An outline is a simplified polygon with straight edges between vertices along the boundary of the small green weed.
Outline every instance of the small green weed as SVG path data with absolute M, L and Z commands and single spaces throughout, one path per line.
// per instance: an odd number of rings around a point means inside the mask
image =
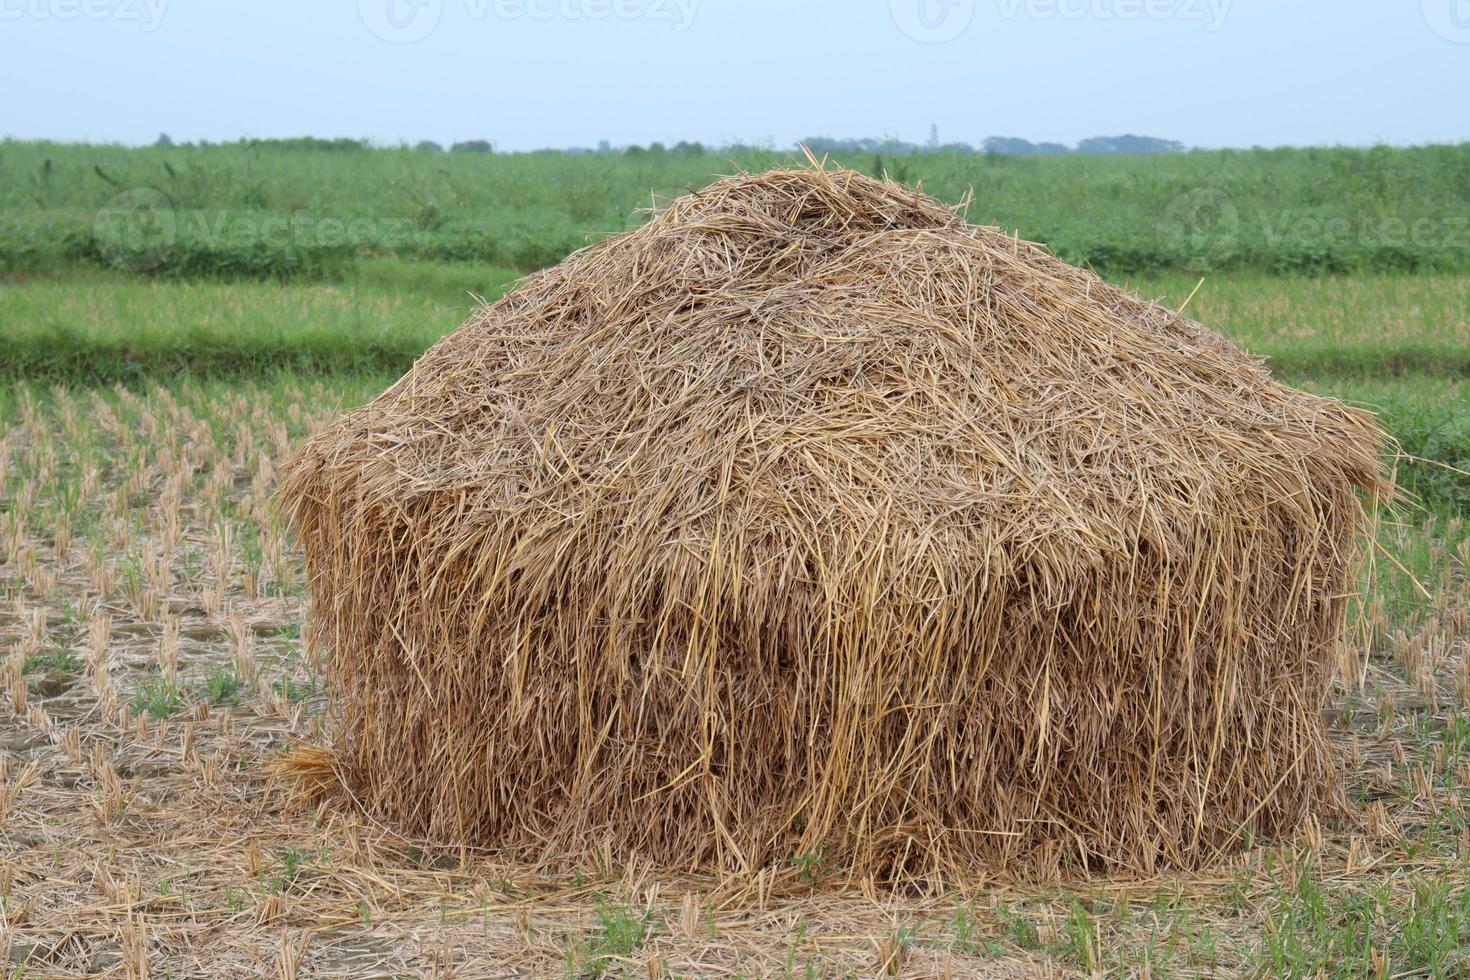
M 161 676 L 154 676 L 144 681 L 134 692 L 133 705 L 135 712 L 148 714 L 157 719 L 166 719 L 182 708 L 185 702 L 182 692 L 171 682 Z
M 596 912 L 600 924 L 583 942 L 574 944 L 568 949 L 567 958 L 568 974 L 577 977 L 602 977 L 612 968 L 616 959 L 628 956 L 643 946 L 651 930 L 648 914 L 636 912 L 624 906 L 604 902 L 598 904 Z

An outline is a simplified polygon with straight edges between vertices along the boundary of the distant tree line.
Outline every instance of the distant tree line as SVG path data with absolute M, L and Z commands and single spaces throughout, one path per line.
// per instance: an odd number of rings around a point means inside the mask
M 1186 149 L 1182 142 L 1126 133 L 1120 136 L 1100 136 L 1081 140 L 1075 148 L 1053 142 L 1036 143 L 1016 137 L 989 137 L 978 148 L 965 142 L 939 143 L 933 139 L 927 144 L 922 145 L 890 139 L 834 139 L 826 137 L 811 137 L 801 142 L 815 153 L 867 154 L 898 156 L 932 153 L 959 154 L 990 154 L 1010 156 L 1057 156 L 1070 154 L 1095 155 L 1124 154 L 1153 154 L 1177 152 Z
M 233 142 L 227 141 L 216 144 L 203 140 L 193 143 L 175 144 L 174 140 L 166 133 L 162 133 L 155 142 L 155 146 L 168 147 L 178 145 L 207 147 L 213 145 L 237 145 L 254 148 L 334 152 L 367 150 L 372 148 L 371 141 L 364 139 L 342 138 L 319 138 L 310 136 L 290 138 L 271 138 L 267 139 L 245 138 Z
M 978 147 L 965 142 L 939 143 L 936 131 L 932 130 L 930 141 L 922 145 L 889 138 L 836 139 L 824 136 L 810 137 L 800 142 L 816 154 L 894 156 L 937 154 L 1028 156 L 1155 154 L 1178 152 L 1186 148 L 1180 141 L 1131 134 L 1086 138 L 1073 147 L 1053 142 L 1034 143 L 1023 138 L 995 136 L 985 139 Z M 548 150 L 572 155 L 617 154 L 632 156 L 697 156 L 712 152 L 733 156 L 752 149 L 774 149 L 770 146 L 753 147 L 738 143 L 709 148 L 697 141 L 680 141 L 669 147 L 661 142 L 615 146 L 604 140 L 595 147 L 573 147 Z M 328 138 L 308 137 L 240 140 L 236 143 L 253 148 L 334 152 L 371 150 L 376 146 L 368 139 Z M 451 143 L 446 152 L 487 154 L 496 152 L 494 142 L 482 138 Z M 424 140 L 412 145 L 415 152 L 442 153 L 447 149 L 436 141 Z M 175 146 L 174 142 L 165 132 L 155 141 L 157 146 Z M 209 141 L 200 141 L 191 145 L 210 146 Z

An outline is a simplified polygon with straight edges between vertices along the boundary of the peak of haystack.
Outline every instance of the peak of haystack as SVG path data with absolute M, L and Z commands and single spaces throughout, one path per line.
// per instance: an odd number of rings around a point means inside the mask
M 635 231 L 598 243 L 531 277 L 436 345 L 392 388 L 303 446 L 284 491 L 304 540 L 340 709 L 340 745 L 367 806 L 399 829 L 435 840 L 570 850 L 598 846 L 668 865 L 748 869 L 818 852 L 865 875 L 966 875 L 1001 864 L 1081 860 L 1120 869 L 1192 864 L 1244 837 L 1288 829 L 1331 794 L 1331 762 L 1320 721 L 1359 523 L 1358 489 L 1378 490 L 1381 433 L 1370 416 L 1276 383 L 1259 363 L 1205 329 L 907 188 L 840 170 L 798 169 L 728 178 L 671 203 Z
M 660 214 L 666 225 L 687 224 L 718 216 L 723 219 L 750 218 L 781 234 L 797 233 L 830 238 L 898 229 L 955 228 L 964 224 L 955 210 L 924 194 L 922 190 L 868 177 L 854 171 L 801 168 L 769 171 L 726 178 L 670 203 Z

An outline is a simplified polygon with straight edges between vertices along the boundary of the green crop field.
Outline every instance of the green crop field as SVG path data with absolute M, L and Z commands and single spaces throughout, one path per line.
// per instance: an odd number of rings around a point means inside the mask
M 802 159 L 784 151 L 736 150 L 726 154 L 444 154 L 411 150 L 315 149 L 265 143 L 135 149 L 0 141 L 0 271 L 29 272 L 80 264 L 145 269 L 157 275 L 331 278 L 364 254 L 533 268 L 548 265 L 592 239 L 631 227 L 649 205 L 740 169 L 757 170 Z M 1404 149 L 1297 149 L 1195 152 L 1146 158 L 1098 157 L 1024 158 L 943 154 L 842 159 L 845 166 L 915 184 L 951 203 L 973 195 L 968 217 L 1050 245 L 1063 259 L 1117 275 L 1178 269 L 1252 269 L 1275 273 L 1355 272 L 1365 270 L 1464 270 L 1470 260 L 1470 144 Z
M 1379 510 L 1329 721 L 1345 763 L 1344 808 L 1296 840 L 1266 840 L 1204 872 L 1142 881 L 999 881 L 983 892 L 870 897 L 815 855 L 796 855 L 781 882 L 658 881 L 640 869 L 589 865 L 535 876 L 498 857 L 425 852 L 313 794 L 271 782 L 283 749 L 329 722 L 321 670 L 301 637 L 308 599 L 301 557 L 272 500 L 276 473 L 294 440 L 391 384 L 423 350 L 526 274 L 642 219 L 638 209 L 734 170 L 791 162 L 791 154 L 485 155 L 245 144 L 144 149 L 4 141 L 0 146 L 0 888 L 9 976 L 147 975 L 149 957 L 208 947 L 213 964 L 295 963 L 308 945 L 342 974 L 428 975 L 430 958 L 405 959 L 406 939 L 471 963 L 508 963 L 532 975 L 735 975 L 769 976 L 980 975 L 1064 974 L 1451 977 L 1470 972 L 1470 309 L 1470 146 L 1188 153 L 1159 157 L 1024 159 L 940 155 L 841 161 L 915 183 L 951 202 L 973 191 L 969 218 L 1013 230 L 1212 327 L 1263 359 L 1287 382 L 1375 410 L 1400 449 L 1393 459 L 1405 499 Z

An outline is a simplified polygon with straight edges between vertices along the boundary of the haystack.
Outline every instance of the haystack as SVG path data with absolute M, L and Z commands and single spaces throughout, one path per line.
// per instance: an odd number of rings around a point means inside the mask
M 1331 796 L 1333 765 L 1321 712 L 1341 639 L 1365 492 L 1381 492 L 1380 430 L 1367 414 L 1274 382 L 1262 364 L 1200 326 L 897 184 L 816 168 L 734 176 L 674 201 L 637 230 L 596 244 L 531 277 L 434 346 L 390 390 L 312 437 L 291 465 L 283 492 L 307 551 L 317 642 L 330 657 L 338 754 L 367 810 L 397 830 L 428 841 L 514 848 L 521 856 L 606 853 L 672 867 L 744 872 L 795 862 L 883 880 L 1065 865 L 1113 871 L 1196 865 L 1254 836 L 1284 834 Z

